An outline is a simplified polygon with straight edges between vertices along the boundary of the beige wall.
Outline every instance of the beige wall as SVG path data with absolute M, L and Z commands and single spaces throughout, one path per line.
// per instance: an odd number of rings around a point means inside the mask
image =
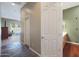
M 39 53 L 41 53 L 41 8 L 40 3 L 36 3 L 34 6 L 33 10 L 31 11 L 33 11 L 31 15 L 31 24 L 29 25 L 31 25 L 30 29 L 31 27 L 30 32 L 31 30 L 30 36 L 31 34 L 30 40 L 30 44 L 31 48 L 38 52 Z

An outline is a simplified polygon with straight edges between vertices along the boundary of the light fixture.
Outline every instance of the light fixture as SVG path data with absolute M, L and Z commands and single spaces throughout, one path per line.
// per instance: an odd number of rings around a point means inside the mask
M 15 4 L 16 3 L 12 3 L 10 4 L 14 6 Z

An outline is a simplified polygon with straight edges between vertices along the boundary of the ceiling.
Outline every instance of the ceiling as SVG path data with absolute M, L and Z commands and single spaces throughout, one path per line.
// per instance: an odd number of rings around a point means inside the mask
M 65 9 L 66 9 L 77 6 L 79 5 L 79 2 L 63 2 L 63 4 L 62 8 Z
M 77 6 L 79 5 L 79 2 L 63 2 L 62 4 L 62 8 L 65 9 L 66 9 Z M 12 2 L 10 3 L 14 3 L 19 6 L 20 6 L 21 9 L 25 4 L 28 5 L 33 3 L 31 2 L 32 3 L 23 2 Z
M 13 2 L 11 3 L 16 3 L 14 4 L 21 6 L 19 7 L 23 7 L 25 3 L 26 4 L 28 2 Z
M 12 19 L 16 20 L 20 20 L 21 14 L 20 16 L 21 10 L 21 9 L 26 2 L 1 2 L 0 5 L 1 3 L 0 7 L 1 5 L 0 9 L 1 7 L 0 11 L 1 13 L 1 17 Z

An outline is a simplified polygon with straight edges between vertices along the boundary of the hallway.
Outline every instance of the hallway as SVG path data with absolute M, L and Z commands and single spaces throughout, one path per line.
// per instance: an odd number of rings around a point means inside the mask
M 7 39 L 2 41 L 1 53 L 1 57 L 37 57 L 37 55 L 30 50 L 27 46 L 21 44 L 20 39 L 20 35 L 13 35 Z
M 2 35 L 2 38 L 5 34 L 5 32 L 7 32 L 7 36 L 6 39 L 8 36 L 8 34 L 12 35 L 12 36 L 7 39 L 2 41 L 1 44 L 2 42 L 1 51 L 1 56 L 4 57 L 38 57 L 38 55 L 41 57 L 59 57 L 63 56 L 62 49 L 63 49 L 62 46 L 63 48 L 62 43 L 63 43 L 62 34 L 62 12 L 61 3 L 57 3 L 51 2 L 53 3 L 47 2 L 48 3 L 34 2 L 25 2 L 25 4 L 24 3 L 19 3 L 19 2 L 17 3 L 13 2 L 11 3 L 7 2 L 5 3 L 1 3 L 1 8 L 2 6 L 1 10 L 3 11 L 1 16 L 1 20 L 5 19 L 4 20 L 2 24 L 1 23 L 2 27 L 2 28 L 6 28 L 6 30 L 3 30 L 4 35 Z M 18 27 L 21 31 L 21 42 L 20 39 L 19 41 L 20 37 L 19 35 L 13 35 L 12 34 L 12 33 L 20 30 L 16 29 L 18 30 L 12 30 Z M 15 20 L 19 21 L 19 24 L 21 25 L 15 25 L 18 24 L 18 22 L 14 23 L 10 23 L 9 25 L 7 19 L 11 20 Z M 24 5 L 21 6 L 21 4 L 24 4 Z M 8 10 L 10 10 L 9 14 L 8 11 Z M 29 48 L 27 47 L 30 46 Z M 16 5 L 13 5 L 14 4 Z

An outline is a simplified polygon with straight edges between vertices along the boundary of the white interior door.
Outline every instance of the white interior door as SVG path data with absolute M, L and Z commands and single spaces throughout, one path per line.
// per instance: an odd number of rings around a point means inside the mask
M 41 56 L 46 56 L 46 57 L 50 57 L 51 56 L 51 57 L 62 56 L 62 46 L 61 46 L 62 39 L 60 38 L 63 35 L 59 33 L 62 33 L 61 31 L 63 30 L 59 28 L 61 27 L 61 21 L 62 20 L 60 16 L 61 14 L 60 10 L 58 8 L 60 7 L 57 7 L 57 3 L 42 3 L 41 6 L 42 7 L 41 12 L 43 13 L 41 14 L 41 37 L 43 38 L 41 39 Z M 60 29 L 59 31 L 57 30 Z M 61 35 L 59 36 L 59 34 Z M 59 42 L 60 40 L 61 42 Z M 59 13 L 60 13 L 60 14 Z M 58 21 L 59 20 L 59 21 Z M 58 23 L 59 22 L 59 23 Z M 60 25 L 59 25 L 60 24 Z M 59 27 L 58 26 L 59 26 Z M 59 37 L 59 38 L 58 38 Z

